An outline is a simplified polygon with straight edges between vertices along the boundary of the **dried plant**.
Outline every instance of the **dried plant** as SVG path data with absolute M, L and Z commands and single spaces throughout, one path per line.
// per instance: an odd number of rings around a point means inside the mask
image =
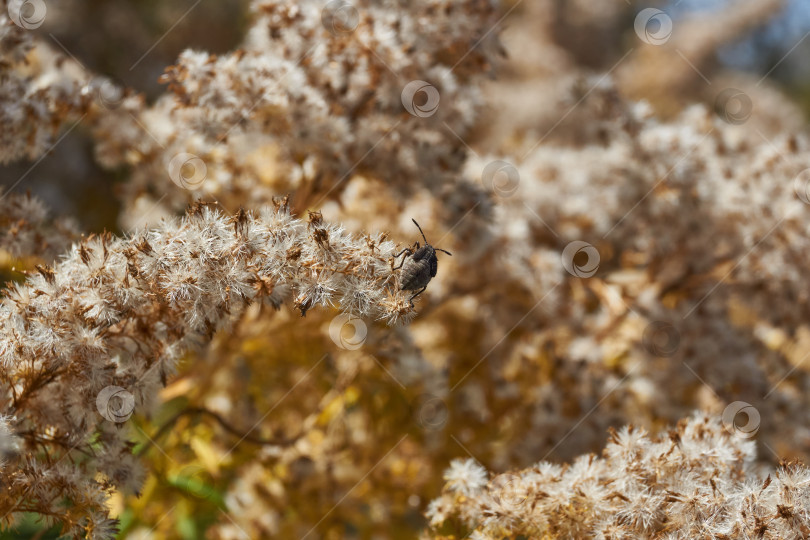
M 807 536 L 807 469 L 780 460 L 809 460 L 810 302 L 804 277 L 810 250 L 810 143 L 798 107 L 772 80 L 732 70 L 716 60 L 716 51 L 759 25 L 788 0 L 744 1 L 701 18 L 672 18 L 665 10 L 622 2 L 446 0 L 244 1 L 244 33 L 225 46 L 208 41 L 173 4 L 0 1 L 0 161 L 10 190 L 0 195 L 0 270 L 7 283 L 0 304 L 0 518 L 7 528 L 94 538 L 438 537 L 514 538 L 799 538 Z M 21 192 L 41 186 L 52 205 L 78 180 L 115 183 L 116 233 L 82 229 L 68 217 Z M 414 218 L 435 246 L 450 253 L 416 299 L 393 256 L 421 241 Z M 87 156 L 58 153 L 61 141 L 86 141 Z M 92 53 L 77 34 L 121 41 Z M 150 35 L 137 13 L 169 33 Z M 183 48 L 157 53 L 174 35 Z M 212 14 L 205 2 L 185 14 Z M 668 436 L 647 437 L 678 422 Z M 161 82 L 141 86 L 142 72 Z
M 46 262 L 50 262 L 67 250 L 73 241 L 79 237 L 78 226 L 72 220 L 65 218 L 50 218 L 44 205 L 29 194 L 24 195 L 0 193 L 0 248 L 14 256 L 35 256 Z
M 469 538 L 484 539 L 557 537 L 610 539 L 623 538 L 802 538 L 810 534 L 810 471 L 802 465 L 789 464 L 770 474 L 760 475 L 754 463 L 754 442 L 729 433 L 717 419 L 697 415 L 679 422 L 678 427 L 651 439 L 644 430 L 628 426 L 613 432 L 600 458 L 592 454 L 578 457 L 572 463 L 563 465 L 541 462 L 527 469 L 499 474 L 490 474 L 472 458 L 455 460 L 444 474 L 445 486 L 443 495 L 430 503 L 427 514 L 434 528 L 433 538 L 453 538 L 447 527 Z
M 489 0 L 468 0 L 460 2 L 364 2 L 324 7 L 321 1 L 294 2 L 276 0 L 253 2 L 255 18 L 240 49 L 224 56 L 188 50 L 161 77 L 169 91 L 150 108 L 137 95 L 122 99 L 95 123 L 98 159 L 109 168 L 125 163 L 135 168 L 125 195 L 133 207 L 160 205 L 177 208 L 186 205 L 195 190 L 215 198 L 228 209 L 248 198 L 266 204 L 275 194 L 294 191 L 293 205 L 301 211 L 339 196 L 350 174 L 365 174 L 389 182 L 403 193 L 412 193 L 414 181 L 433 190 L 455 183 L 466 153 L 463 142 L 447 133 L 467 134 L 482 103 L 476 82 L 484 77 L 499 50 L 496 35 L 486 33 L 496 13 Z M 170 174 L 175 183 L 164 182 L 166 168 L 196 160 L 193 175 Z M 480 35 L 484 42 L 469 50 L 470 36 Z M 420 103 L 418 94 L 427 96 L 428 103 Z M 406 99 L 411 111 L 402 110 Z M 153 135 L 144 139 L 143 130 Z
M 0 138 L 0 164 L 23 158 L 35 159 L 45 152 L 61 126 L 72 119 L 77 119 L 89 100 L 78 83 L 64 72 L 70 69 L 63 65 L 59 56 L 53 55 L 47 46 L 39 45 L 31 33 L 11 20 L 10 14 L 14 12 L 13 3 L 9 4 L 3 0 L 0 12 L 0 118 L 3 128 Z M 32 53 L 35 48 L 38 54 Z
M 303 315 L 312 307 L 337 304 L 350 313 L 396 322 L 411 315 L 410 305 L 390 268 L 394 245 L 381 237 L 354 238 L 317 218 L 306 224 L 291 217 L 284 201 L 257 217 L 242 211 L 229 218 L 203 205 L 192 210 L 186 218 L 123 240 L 98 235 L 74 244 L 69 256 L 54 267 L 38 266 L 38 273 L 25 284 L 11 286 L 0 308 L 0 355 L 6 427 L 18 436 L 16 457 L 5 460 L 1 481 L 6 488 L 0 509 L 8 518 L 13 512 L 34 511 L 66 526 L 71 532 L 103 537 L 110 524 L 104 512 L 105 495 L 113 487 L 137 493 L 144 476 L 118 423 L 126 421 L 135 409 L 150 410 L 158 388 L 175 372 L 176 364 L 186 350 L 204 345 L 218 329 L 228 326 L 248 304 L 258 300 L 277 309 L 289 294 Z M 78 453 L 87 456 L 77 465 L 73 460 Z M 44 451 L 48 460 L 36 459 L 38 451 Z M 64 497 L 74 504 L 64 510 Z

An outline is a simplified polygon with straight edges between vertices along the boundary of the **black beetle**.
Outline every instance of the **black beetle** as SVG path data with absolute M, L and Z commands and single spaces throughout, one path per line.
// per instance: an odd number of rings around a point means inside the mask
M 439 248 L 434 248 L 427 240 L 421 228 L 413 218 L 412 220 L 424 238 L 425 245 L 420 247 L 419 241 L 415 242 L 415 248 L 405 248 L 392 259 L 392 270 L 401 269 L 401 290 L 418 291 L 408 300 L 413 308 L 413 299 L 423 292 L 432 278 L 437 275 L 437 262 L 436 251 L 441 251 L 451 256 L 453 255 L 447 251 Z M 398 267 L 393 267 L 393 263 L 403 253 L 407 254 Z

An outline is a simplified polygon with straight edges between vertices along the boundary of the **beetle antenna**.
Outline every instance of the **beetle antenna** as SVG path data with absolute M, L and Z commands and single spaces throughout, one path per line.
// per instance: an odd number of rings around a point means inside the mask
M 425 244 L 429 244 L 424 234 L 424 233 L 418 223 L 412 217 L 412 220 L 419 230 L 422 235 L 425 242 Z
M 435 248 L 435 247 L 433 248 L 437 251 L 440 251 L 445 253 L 450 256 L 452 256 L 453 255 L 449 252 L 445 250 L 440 248 Z

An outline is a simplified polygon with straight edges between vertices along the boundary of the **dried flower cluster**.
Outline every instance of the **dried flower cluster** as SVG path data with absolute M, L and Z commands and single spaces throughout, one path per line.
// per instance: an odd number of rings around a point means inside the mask
M 6 194 L 0 193 L 0 248 L 14 256 L 35 256 L 47 262 L 55 260 L 57 256 L 68 250 L 72 242 L 79 237 L 78 227 L 72 220 L 65 218 L 49 218 L 47 209 L 41 202 L 30 195 Z
M 628 426 L 612 433 L 601 458 L 592 454 L 578 457 L 571 464 L 561 465 L 544 462 L 513 473 L 489 474 L 473 459 L 456 459 L 445 473 L 444 495 L 430 503 L 427 514 L 436 531 L 432 538 L 457 538 L 462 536 L 477 539 L 530 538 L 669 539 L 714 538 L 722 539 L 755 538 L 779 539 L 807 537 L 810 533 L 810 471 L 803 466 L 787 465 L 765 476 L 756 472 L 754 442 L 730 434 L 719 421 L 700 415 L 680 421 L 676 428 L 657 438 L 650 438 L 644 430 Z M 459 536 L 447 536 L 454 529 Z
M 803 279 L 810 227 L 806 194 L 810 144 L 803 134 L 787 132 L 764 139 L 725 122 L 703 106 L 692 106 L 671 122 L 659 123 L 644 106 L 621 101 L 612 86 L 602 84 L 579 106 L 593 118 L 580 139 L 590 142 L 586 150 L 551 141 L 531 152 L 513 169 L 519 180 L 499 202 L 495 229 L 502 232 L 487 246 L 499 246 L 499 257 L 476 262 L 485 275 L 508 275 L 507 283 L 527 292 L 523 295 L 504 296 L 487 308 L 500 313 L 483 320 L 493 341 L 481 345 L 478 359 L 518 322 L 526 333 L 498 344 L 508 361 L 496 368 L 504 379 L 514 383 L 524 415 L 537 411 L 538 430 L 527 439 L 520 431 L 514 434 L 533 455 L 564 435 L 579 420 L 569 410 L 589 411 L 603 394 L 610 393 L 611 414 L 579 449 L 588 449 L 608 426 L 648 418 L 650 429 L 663 419 L 673 422 L 697 406 L 722 411 L 725 404 L 739 399 L 753 404 L 769 422 L 762 422 L 759 434 L 770 445 L 794 457 L 807 457 L 807 427 L 800 412 L 807 404 L 800 389 L 807 383 L 802 363 L 808 352 L 805 334 L 810 307 Z M 593 248 L 598 271 L 589 276 L 587 267 L 559 265 L 567 245 L 580 240 Z M 553 372 L 528 385 L 521 382 L 533 361 L 545 358 L 552 349 Z M 598 392 L 569 392 L 553 382 L 567 377 L 581 389 L 602 385 Z M 476 371 L 463 381 L 468 386 L 484 386 L 491 375 Z M 475 400 L 483 421 L 495 412 L 484 403 Z M 469 160 L 470 171 L 485 169 L 487 158 Z M 475 287 L 477 275 L 464 276 L 468 290 Z M 474 354 L 470 365 L 458 366 L 462 375 L 478 360 Z M 493 294 L 503 290 L 499 284 L 488 285 Z M 538 383 L 548 389 L 538 394 Z M 572 283 L 572 275 L 585 278 Z M 533 317 L 520 320 L 529 311 Z
M 194 190 L 215 197 L 228 209 L 247 199 L 267 203 L 274 194 L 295 191 L 294 205 L 301 210 L 339 195 L 351 174 L 367 174 L 395 185 L 403 193 L 413 193 L 413 182 L 435 189 L 455 184 L 467 150 L 455 134 L 466 136 L 482 103 L 476 82 L 484 77 L 499 50 L 496 35 L 486 33 L 494 21 L 494 7 L 489 0 L 467 0 L 459 2 L 368 2 L 324 7 L 323 1 L 254 1 L 255 17 L 240 50 L 222 56 L 187 50 L 162 78 L 170 91 L 149 108 L 139 96 L 124 98 L 95 124 L 98 160 L 109 168 L 125 163 L 135 168 L 126 189 L 133 209 L 154 205 L 156 193 L 169 195 L 160 205 L 178 208 L 188 203 Z M 196 172 L 167 184 L 165 172 L 179 156 L 182 163 L 197 158 Z M 469 40 L 478 35 L 484 41 L 471 50 Z M 409 99 L 410 113 L 402 106 Z
M 0 510 L 8 519 L 12 512 L 35 511 L 64 524 L 74 533 L 84 530 L 92 537 L 104 538 L 110 523 L 104 510 L 108 492 L 113 486 L 130 493 L 139 491 L 144 473 L 131 453 L 131 444 L 117 426 L 137 409 L 148 413 L 158 389 L 172 375 L 184 351 L 204 345 L 217 330 L 231 323 L 248 304 L 258 300 L 276 308 L 290 295 L 303 314 L 315 306 L 338 304 L 350 313 L 394 322 L 409 315 L 411 307 L 389 266 L 394 245 L 380 237 L 354 238 L 315 215 L 308 224 L 290 217 L 285 200 L 257 218 L 243 211 L 230 218 L 204 205 L 196 208 L 182 221 L 167 222 L 157 229 L 141 232 L 126 240 L 99 235 L 74 244 L 68 257 L 54 267 L 38 266 L 38 273 L 22 285 L 11 285 L 0 307 L 0 355 L 4 421 L 19 439 L 17 452 L 5 461 L 1 474 L 5 491 Z M 79 465 L 70 459 L 77 452 L 87 456 Z M 45 451 L 46 460 L 37 459 L 38 451 Z M 74 504 L 65 510 L 65 497 Z
M 0 123 L 3 127 L 0 137 L 0 164 L 23 158 L 34 159 L 40 157 L 47 149 L 62 125 L 68 121 L 78 119 L 88 104 L 89 98 L 76 77 L 80 74 L 63 63 L 63 57 L 53 54 L 49 47 L 37 42 L 31 33 L 13 22 L 9 16 L 13 10 L 4 0 L 0 4 Z M 32 58 L 31 52 L 36 49 L 38 53 L 37 58 Z

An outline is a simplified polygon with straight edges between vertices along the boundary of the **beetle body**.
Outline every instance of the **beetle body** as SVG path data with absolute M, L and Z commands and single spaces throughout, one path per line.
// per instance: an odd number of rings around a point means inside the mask
M 392 269 L 401 269 L 400 290 L 411 291 L 418 291 L 410 298 L 411 306 L 414 298 L 423 292 L 433 277 L 437 275 L 438 261 L 435 251 L 441 251 L 451 256 L 449 252 L 432 246 L 427 241 L 419 225 L 413 220 L 425 240 L 425 245 L 421 247 L 417 240 L 415 247 L 402 250 L 399 254 L 395 255 L 394 260 L 402 254 L 406 254 L 400 266 Z
M 438 260 L 433 247 L 429 245 L 425 245 L 416 249 L 410 256 L 405 258 L 401 270 L 401 290 L 415 291 L 427 286 L 429 282 L 437 273 Z

